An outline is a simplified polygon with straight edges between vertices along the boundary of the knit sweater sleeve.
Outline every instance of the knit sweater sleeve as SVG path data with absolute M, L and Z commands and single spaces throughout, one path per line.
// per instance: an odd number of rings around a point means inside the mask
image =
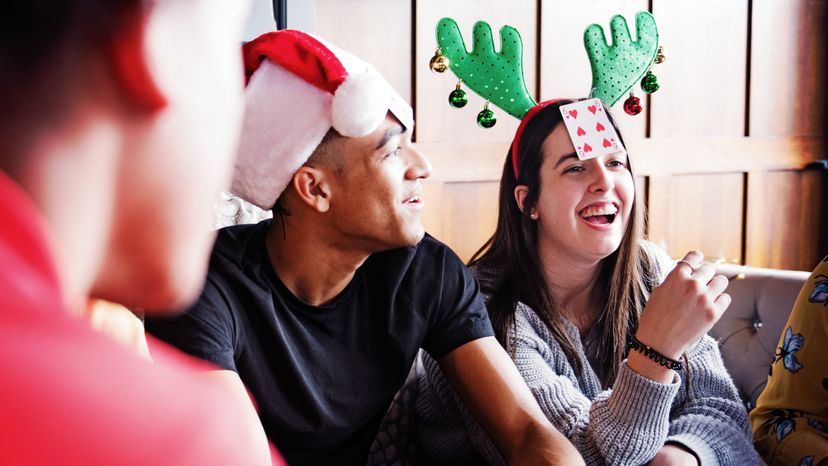
M 571 440 L 588 464 L 643 464 L 652 459 L 667 439 L 670 407 L 679 388 L 678 377 L 670 384 L 660 384 L 637 374 L 623 363 L 613 388 L 599 393 L 591 400 L 582 393 L 572 369 L 563 352 L 531 309 L 519 303 L 514 338 L 514 360 L 534 396 L 552 424 Z
M 669 432 L 666 442 L 680 443 L 695 454 L 702 465 L 727 465 L 760 464 L 758 455 L 753 448 L 746 410 L 726 369 L 715 341 L 710 336 L 705 336 L 687 352 L 688 367 L 682 373 L 682 384 L 670 415 Z

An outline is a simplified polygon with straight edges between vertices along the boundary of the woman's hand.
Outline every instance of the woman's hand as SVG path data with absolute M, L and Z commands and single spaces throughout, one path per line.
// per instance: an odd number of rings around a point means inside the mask
M 667 357 L 678 360 L 686 349 L 701 338 L 718 320 L 730 304 L 731 300 L 730 296 L 724 292 L 728 285 L 728 280 L 724 276 L 715 274 L 715 270 L 711 264 L 703 263 L 703 255 L 697 251 L 689 251 L 668 275 L 662 284 L 654 289 L 642 315 L 636 335 L 637 339 Z M 673 378 L 670 371 L 649 360 L 638 352 L 632 351 L 628 363 L 630 367 L 646 377 L 667 383 Z

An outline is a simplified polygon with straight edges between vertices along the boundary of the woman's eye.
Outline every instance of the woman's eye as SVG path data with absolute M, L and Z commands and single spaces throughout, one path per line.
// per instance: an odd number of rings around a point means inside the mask
M 387 154 L 386 154 L 385 158 L 395 157 L 399 155 L 401 151 L 401 149 L 402 148 L 398 147 L 391 152 Z
M 579 165 L 575 165 L 564 170 L 564 173 L 576 173 L 584 171 L 583 167 Z
M 626 167 L 626 163 L 620 160 L 612 160 L 608 165 L 612 167 Z

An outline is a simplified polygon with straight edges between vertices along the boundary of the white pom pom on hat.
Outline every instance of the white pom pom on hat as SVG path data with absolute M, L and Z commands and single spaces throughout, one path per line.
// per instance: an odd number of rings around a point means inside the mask
M 373 67 L 353 55 L 300 31 L 284 30 L 264 34 L 243 46 L 245 69 L 248 81 L 245 92 L 246 108 L 238 157 L 231 192 L 264 209 L 272 208 L 298 168 L 304 164 L 331 128 L 346 137 L 363 137 L 373 132 L 384 120 L 389 110 L 406 127 L 413 127 L 413 113 L 410 107 Z

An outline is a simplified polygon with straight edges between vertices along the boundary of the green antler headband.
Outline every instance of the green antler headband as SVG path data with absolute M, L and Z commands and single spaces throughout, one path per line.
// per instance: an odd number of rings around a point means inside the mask
M 626 20 L 620 15 L 613 16 L 610 22 L 610 29 L 613 41 L 612 46 L 607 43 L 603 28 L 597 24 L 589 25 L 584 32 L 584 43 L 592 72 L 592 95 L 599 98 L 609 106 L 613 105 L 632 88 L 635 83 L 647 73 L 658 52 L 658 33 L 654 17 L 649 12 L 639 12 L 636 16 L 637 41 L 632 41 Z M 646 88 L 647 84 L 641 82 L 645 92 L 651 93 Z M 655 91 L 659 85 L 655 83 Z
M 520 36 L 516 29 L 510 26 L 505 26 L 500 29 L 501 45 L 499 54 L 494 51 L 494 39 L 490 26 L 482 21 L 475 23 L 473 31 L 473 40 L 471 53 L 467 48 L 456 22 L 450 18 L 443 18 L 438 22 L 436 33 L 439 50 L 449 61 L 449 67 L 470 89 L 516 118 L 521 119 L 529 109 L 537 104 L 526 86 L 523 70 L 523 44 Z M 463 107 L 465 102 L 457 106 Z
M 451 107 L 462 108 L 468 101 L 461 82 L 488 101 L 486 107 L 477 115 L 478 124 L 487 129 L 495 124 L 496 118 L 488 106 L 490 102 L 516 118 L 523 119 L 529 110 L 538 105 L 526 87 L 523 69 L 523 44 L 517 29 L 504 25 L 500 30 L 500 52 L 494 52 L 494 38 L 491 28 L 486 22 L 479 21 L 474 24 L 472 49 L 469 53 L 455 19 L 445 17 L 436 25 L 437 51 L 429 64 L 433 71 L 442 72 L 449 68 L 461 81 L 449 97 Z M 591 96 L 599 98 L 608 106 L 612 106 L 640 80 L 645 93 L 654 93 L 659 87 L 656 77 L 650 70 L 651 64 L 663 62 L 664 57 L 658 43 L 658 32 L 653 16 L 647 12 L 639 12 L 636 16 L 637 41 L 633 41 L 625 19 L 619 15 L 613 16 L 610 22 L 612 45 L 608 44 L 602 26 L 591 24 L 584 32 L 584 43 L 592 71 Z M 632 95 L 624 104 L 624 110 L 633 116 L 641 112 L 640 100 Z

